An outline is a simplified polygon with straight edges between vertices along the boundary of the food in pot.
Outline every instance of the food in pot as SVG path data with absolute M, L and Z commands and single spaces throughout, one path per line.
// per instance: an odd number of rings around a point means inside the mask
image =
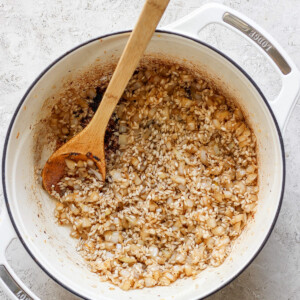
M 79 240 L 77 249 L 88 262 L 92 272 L 98 273 L 101 280 L 111 282 L 125 290 L 168 285 L 180 278 L 195 276 L 207 267 L 216 267 L 223 263 L 230 252 L 233 242 L 240 234 L 253 215 L 256 207 L 258 190 L 257 178 L 258 174 L 256 140 L 240 109 L 221 94 L 208 82 L 178 65 L 165 65 L 161 63 L 154 63 L 138 68 L 130 81 L 109 123 L 105 141 L 107 176 L 105 182 L 92 161 L 74 161 L 66 158 L 66 174 L 59 183 L 60 193 L 53 190 L 52 194 L 58 201 L 54 212 L 59 225 L 71 225 L 70 235 Z M 93 80 L 86 89 L 82 89 L 82 84 L 70 83 L 53 109 L 49 122 L 59 147 L 86 126 L 97 109 L 110 77 L 104 77 Z

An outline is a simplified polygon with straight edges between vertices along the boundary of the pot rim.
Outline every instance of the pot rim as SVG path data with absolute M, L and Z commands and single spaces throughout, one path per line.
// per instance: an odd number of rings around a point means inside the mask
M 60 56 L 56 59 L 41 72 L 29 87 L 16 108 L 7 130 L 4 144 L 2 160 L 2 181 L 4 200 L 11 222 L 19 239 L 26 250 L 31 257 L 46 274 L 57 283 L 68 291 L 81 298 L 85 299 L 89 299 L 80 294 L 59 280 L 44 267 L 34 255 L 29 248 L 18 229 L 13 217 L 8 198 L 6 189 L 5 168 L 5 164 L 8 144 L 10 139 L 10 134 L 16 118 L 25 100 L 38 81 L 55 65 L 65 57 L 80 48 L 100 39 L 131 32 L 131 30 L 124 30 L 103 35 L 89 40 L 78 45 Z M 282 179 L 280 199 L 275 216 L 268 233 L 257 251 L 245 266 L 233 276 L 203 297 L 211 296 L 226 286 L 243 273 L 259 254 L 268 240 L 273 230 L 279 215 L 282 205 L 285 187 L 286 170 L 285 153 L 283 139 L 280 129 L 275 116 L 266 98 L 258 86 L 248 73 L 239 65 L 224 53 L 212 46 L 204 42 L 184 34 L 166 30 L 158 29 L 154 32 L 179 36 L 191 40 L 206 47 L 222 56 L 241 72 L 250 82 L 255 88 L 264 102 L 272 118 L 276 128 L 279 140 L 281 151 L 282 164 L 283 168 L 282 173 Z M 204 298 L 197 298 L 200 300 Z

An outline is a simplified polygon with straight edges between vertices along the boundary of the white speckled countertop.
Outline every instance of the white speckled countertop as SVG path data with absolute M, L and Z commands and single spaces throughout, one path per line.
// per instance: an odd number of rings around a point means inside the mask
M 0 137 L 1 152 L 8 124 L 18 103 L 30 84 L 45 67 L 61 54 L 80 43 L 97 36 L 111 32 L 131 28 L 134 24 L 144 1 L 138 0 L 0 0 L 0 7 Z M 300 171 L 300 101 L 299 98 L 288 124 L 284 137 L 286 150 L 287 170 L 287 180 L 284 200 L 280 215 L 271 237 L 262 251 L 250 266 L 235 281 L 208 299 L 228 299 L 232 300 L 245 299 L 284 299 L 295 300 L 300 298 Z M 220 0 L 215 2 L 223 3 L 243 13 L 254 20 L 270 33 L 285 48 L 300 69 L 300 0 Z M 249 45 L 224 31 L 223 37 L 216 38 L 220 29 L 213 27 L 203 31 L 201 38 L 223 50 L 234 58 L 252 75 L 269 99 L 275 96 L 279 89 L 279 83 L 275 72 L 269 72 L 269 68 L 264 61 Z M 7 255 L 12 266 L 24 282 L 42 299 L 79 299 L 58 285 L 43 273 L 30 257 L 19 242 L 15 240 L 8 249 Z M 161 22 L 162 26 L 178 19 L 209 1 L 201 0 L 172 0 Z M 8 299 L 0 288 L 0 300 Z M 0 189 L 0 210 L 3 203 L 3 195 Z

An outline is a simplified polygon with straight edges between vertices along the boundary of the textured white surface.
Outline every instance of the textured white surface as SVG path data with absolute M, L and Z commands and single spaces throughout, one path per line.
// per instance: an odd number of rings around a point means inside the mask
M 99 35 L 132 27 L 143 4 L 142 0 L 51 0 L 1 0 L 0 6 L 0 146 L 2 150 L 6 130 L 13 112 L 25 91 L 38 74 L 50 63 L 61 54 L 80 43 Z M 300 99 L 292 114 L 285 133 L 285 139 L 287 166 L 287 175 L 286 190 L 282 209 L 276 226 L 266 246 L 247 270 L 228 286 L 214 295 L 209 299 L 288 299 L 293 300 L 300 299 L 300 224 L 299 220 L 300 210 L 300 171 Z M 279 41 L 300 68 L 300 0 L 226 0 L 217 2 L 223 3 L 243 13 L 257 22 Z M 272 72 L 264 59 L 245 42 L 217 27 L 205 29 L 201 34 L 201 38 L 218 47 L 239 62 L 252 75 L 268 98 L 272 99 L 280 88 L 276 73 Z M 18 241 L 14 241 L 7 251 L 7 255 L 12 266 L 27 285 L 42 299 L 78 299 L 51 280 L 36 265 Z M 195 0 L 172 0 L 161 22 L 161 26 L 176 20 L 209 1 Z M 0 300 L 8 299 L 0 289 Z M 0 190 L 0 208 L 2 203 L 3 196 Z

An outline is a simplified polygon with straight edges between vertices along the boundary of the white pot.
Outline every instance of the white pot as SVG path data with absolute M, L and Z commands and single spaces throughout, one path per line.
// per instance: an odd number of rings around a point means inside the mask
M 119 288 L 111 289 L 112 284 L 100 282 L 98 276 L 88 271 L 81 256 L 75 251 L 76 242 L 68 237 L 69 229 L 55 225 L 53 213 L 55 203 L 34 179 L 33 152 L 34 138 L 30 127 L 38 121 L 44 100 L 51 93 L 53 85 L 59 86 L 61 81 L 69 72 L 88 65 L 101 56 L 101 61 L 110 61 L 112 52 L 118 58 L 129 36 L 129 32 L 115 33 L 101 37 L 102 42 L 96 39 L 79 46 L 62 56 L 46 69 L 31 86 L 19 104 L 9 127 L 4 148 L 2 177 L 6 207 L 0 217 L 0 284 L 13 299 L 38 299 L 18 278 L 6 260 L 5 251 L 9 243 L 17 235 L 31 256 L 48 275 L 70 291 L 84 298 L 93 299 L 141 299 L 145 300 L 160 299 L 199 299 L 207 296 L 221 288 L 242 272 L 261 250 L 270 234 L 278 215 L 284 191 L 285 171 L 284 149 L 280 130 L 285 124 L 299 90 L 299 73 L 294 64 L 276 41 L 249 19 L 226 7 L 215 4 L 205 6 L 188 16 L 154 35 L 147 50 L 148 54 L 158 53 L 185 59 L 204 69 L 219 82 L 226 85 L 232 94 L 240 100 L 240 104 L 247 113 L 257 139 L 259 152 L 260 172 L 259 180 L 260 188 L 257 212 L 253 221 L 235 243 L 233 251 L 221 266 L 204 270 L 195 280 L 191 279 L 179 280 L 170 286 L 139 290 L 123 291 Z M 255 44 L 280 72 L 282 83 L 282 90 L 275 101 L 268 103 L 256 84 L 242 69 L 222 53 L 198 40 L 197 32 L 209 23 L 220 23 L 244 35 Z

